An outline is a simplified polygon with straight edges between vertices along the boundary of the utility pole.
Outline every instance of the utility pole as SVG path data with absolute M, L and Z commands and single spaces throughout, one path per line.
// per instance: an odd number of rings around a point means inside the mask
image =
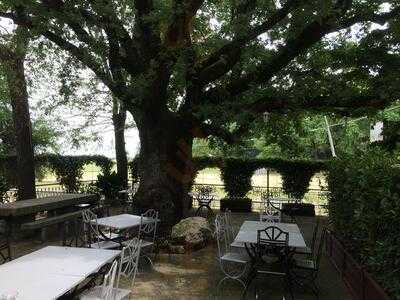
M 337 157 L 336 152 L 335 154 L 335 149 L 333 140 L 329 124 L 328 120 L 326 116 L 324 116 L 326 126 L 327 130 L 328 137 L 331 150 L 332 155 L 333 157 Z

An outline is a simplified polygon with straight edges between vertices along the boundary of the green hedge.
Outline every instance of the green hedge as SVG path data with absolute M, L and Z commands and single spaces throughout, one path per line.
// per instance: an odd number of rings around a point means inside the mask
M 230 198 L 241 198 L 245 197 L 247 193 L 251 190 L 251 177 L 254 172 L 253 168 L 253 164 L 248 162 L 244 160 L 230 159 L 224 160 L 221 169 L 221 176 L 225 186 L 225 190 Z
M 216 167 L 220 168 L 226 191 L 229 198 L 243 198 L 251 190 L 251 177 L 257 169 L 266 168 L 274 169 L 282 175 L 283 181 L 283 188 L 286 193 L 296 198 L 302 198 L 307 191 L 311 177 L 317 172 L 325 170 L 326 166 L 325 162 L 318 161 L 296 160 L 268 159 L 257 159 L 245 160 L 233 158 L 220 159 L 222 158 L 197 157 L 193 159 L 193 164 L 192 185 L 199 170 L 209 167 Z M 35 158 L 37 168 L 41 168 L 45 167 L 51 169 L 56 175 L 58 180 L 68 191 L 72 192 L 80 190 L 80 183 L 83 173 L 83 169 L 86 164 L 93 163 L 100 167 L 104 175 L 110 174 L 111 170 L 113 164 L 111 160 L 103 156 L 64 156 L 53 154 L 41 155 Z M 15 167 L 15 158 L 10 157 L 4 158 L 0 158 L 0 174 L 5 174 L 9 177 L 14 173 Z M 133 180 L 138 180 L 138 166 L 139 160 L 136 158 L 128 164 Z M 7 177 L 8 182 L 15 183 Z
M 367 268 L 394 299 L 400 299 L 400 239 L 400 180 L 400 168 L 396 166 L 397 162 L 392 155 L 379 149 L 372 149 L 365 153 L 361 153 L 332 161 L 329 166 L 328 181 L 330 191 L 329 206 L 329 213 L 330 221 L 336 234 L 356 258 Z
M 111 160 L 103 156 L 93 155 L 95 156 L 72 156 L 50 155 L 39 157 L 36 159 L 39 160 L 53 171 L 57 177 L 58 182 L 67 189 L 68 192 L 75 192 L 79 191 L 80 187 L 80 181 L 82 178 L 84 165 L 92 163 L 100 167 L 103 174 L 108 174 L 111 172 L 112 164 L 113 164 Z
M 79 181 L 81 180 L 83 173 L 83 169 L 86 164 L 94 163 L 96 165 L 100 167 L 103 174 L 110 174 L 113 163 L 109 158 L 103 156 L 97 155 L 67 156 L 52 154 L 47 154 L 45 155 L 39 155 L 35 157 L 35 168 L 38 170 L 47 168 L 53 171 L 61 185 L 63 185 L 69 192 L 75 192 L 80 189 L 80 185 Z M 0 157 L 0 172 L 6 179 L 9 185 L 14 186 L 16 185 L 15 171 L 16 169 L 16 161 L 15 157 L 6 156 L 8 157 Z
M 284 192 L 289 195 L 296 198 L 303 198 L 304 194 L 307 192 L 310 180 L 315 173 L 326 170 L 327 166 L 325 161 L 295 160 L 271 159 L 248 159 L 244 160 L 235 158 L 220 159 L 208 158 L 194 158 L 195 170 L 193 174 L 193 182 L 199 170 L 210 167 L 217 167 L 221 169 L 221 174 L 228 197 L 232 198 L 239 197 L 243 197 L 251 190 L 251 177 L 257 169 L 266 168 L 274 169 L 282 175 Z

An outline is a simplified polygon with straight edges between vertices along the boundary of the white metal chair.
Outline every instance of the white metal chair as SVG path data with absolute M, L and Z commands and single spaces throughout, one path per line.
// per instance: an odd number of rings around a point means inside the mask
M 97 215 L 92 212 L 90 209 L 82 211 L 82 215 L 84 234 L 84 240 L 86 247 L 90 248 L 107 249 L 112 249 L 120 247 L 120 244 L 116 242 L 106 239 L 100 231 L 99 226 L 97 219 Z M 114 238 L 113 233 L 110 232 L 109 239 Z
M 154 268 L 152 259 L 150 257 L 151 253 L 154 249 L 156 235 L 157 231 L 158 219 L 158 212 L 153 209 L 148 209 L 145 213 L 141 214 L 141 219 L 138 236 L 142 240 L 141 247 L 141 253 L 140 257 L 146 258 L 150 263 Z M 131 240 L 122 242 L 125 247 L 129 244 Z
M 237 242 L 234 240 L 236 235 L 236 231 L 233 226 L 232 221 L 232 214 L 231 212 L 228 208 L 223 214 L 223 219 L 220 220 L 224 222 L 223 227 L 226 228 L 227 238 L 227 240 L 231 247 L 237 251 L 246 251 L 243 243 Z
M 157 231 L 158 219 L 158 213 L 155 209 L 150 209 L 141 215 L 141 221 L 139 229 L 139 236 L 142 241 L 142 252 L 141 257 L 148 259 L 153 268 L 153 263 L 150 257 L 150 253 L 154 250 L 155 240 Z
M 117 261 L 114 261 L 108 273 L 105 275 L 103 283 L 101 286 L 96 286 L 80 295 L 78 299 L 85 300 L 116 300 L 129 299 L 129 295 L 130 291 L 116 288 L 114 286 L 117 271 L 118 263 Z
M 138 238 L 134 238 L 130 240 L 126 247 L 122 248 L 121 255 L 116 286 L 119 287 L 121 276 L 127 278 L 131 278 L 132 282 L 131 287 L 133 287 L 137 272 L 138 264 L 139 260 L 142 241 Z
M 232 214 L 230 210 L 228 209 L 226 209 L 224 213 L 225 223 L 225 224 L 227 228 L 227 232 L 229 241 L 233 241 L 233 240 L 235 236 L 235 231 L 232 224 Z
M 250 259 L 248 255 L 244 253 L 231 251 L 230 242 L 228 238 L 228 230 L 225 224 L 225 216 L 220 214 L 215 217 L 215 237 L 217 241 L 218 253 L 218 258 L 220 267 L 225 276 L 219 283 L 218 286 L 222 285 L 222 282 L 228 279 L 236 280 L 245 287 L 247 286 L 243 280 L 249 265 Z

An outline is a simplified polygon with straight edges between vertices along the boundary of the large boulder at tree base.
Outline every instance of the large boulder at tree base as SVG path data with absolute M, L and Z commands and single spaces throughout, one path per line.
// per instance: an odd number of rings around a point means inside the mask
M 182 220 L 172 228 L 171 238 L 173 245 L 182 245 L 187 252 L 200 249 L 206 246 L 208 241 L 212 240 L 212 230 L 209 223 L 205 218 L 201 217 L 190 217 Z

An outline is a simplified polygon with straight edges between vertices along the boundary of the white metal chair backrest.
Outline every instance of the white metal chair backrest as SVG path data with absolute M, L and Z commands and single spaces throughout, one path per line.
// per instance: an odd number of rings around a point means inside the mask
M 119 287 L 119 284 L 121 275 L 127 278 L 132 278 L 132 286 L 133 286 L 137 272 L 138 265 L 139 261 L 141 245 L 142 241 L 137 238 L 133 238 L 122 250 L 120 259 L 119 268 L 116 287 Z
M 215 219 L 215 237 L 217 241 L 218 253 L 218 258 L 220 258 L 226 253 L 229 251 L 229 243 L 227 235 L 227 227 L 225 221 L 225 215 L 219 214 L 218 214 Z
M 116 274 L 118 262 L 114 261 L 108 273 L 105 275 L 101 291 L 101 299 L 106 300 L 112 300 L 113 298 L 113 291 Z
M 97 220 L 97 215 L 94 213 L 89 209 L 82 211 L 82 216 L 84 229 L 85 241 L 88 245 L 90 241 L 91 243 L 90 238 L 87 241 L 88 235 L 95 238 L 94 242 L 99 242 L 100 240 L 100 236 L 101 236 Z
M 234 233 L 232 223 L 232 214 L 230 210 L 228 209 L 226 209 L 224 213 L 225 221 L 225 225 L 227 232 L 227 237 L 230 242 L 232 242 L 234 237 Z
M 156 241 L 155 240 L 156 233 L 157 229 L 158 217 L 158 213 L 155 209 L 150 209 L 141 215 L 141 220 L 139 230 L 139 237 L 143 239 L 152 235 L 152 242 Z

